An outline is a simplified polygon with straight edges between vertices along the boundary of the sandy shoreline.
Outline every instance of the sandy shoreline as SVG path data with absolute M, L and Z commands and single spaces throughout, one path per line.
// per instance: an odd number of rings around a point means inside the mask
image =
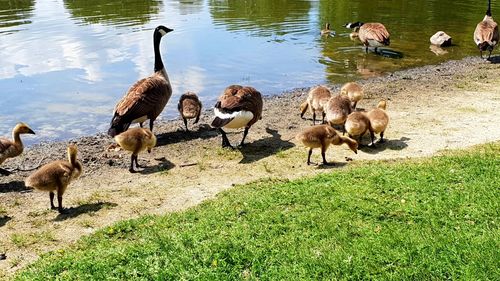
M 431 156 L 441 150 L 459 148 L 500 140 L 499 118 L 497 112 L 500 107 L 500 66 L 477 58 L 468 58 L 458 61 L 451 61 L 438 65 L 421 67 L 358 81 L 364 86 L 366 98 L 358 103 L 358 107 L 370 109 L 382 98 L 389 98 L 387 110 L 392 120 L 385 135 L 389 141 L 375 149 L 364 148 L 356 156 L 345 146 L 329 148 L 326 159 L 339 163 L 331 168 L 306 165 L 306 150 L 295 142 L 294 137 L 300 130 L 312 124 L 312 120 L 301 120 L 297 106 L 305 99 L 308 88 L 300 89 L 264 99 L 263 119 L 253 126 L 247 137 L 248 146 L 240 150 L 231 151 L 220 148 L 221 138 L 209 125 L 212 117 L 211 110 L 205 110 L 198 126 L 189 125 L 193 132 L 185 133 L 180 119 L 155 123 L 155 133 L 158 137 L 158 145 L 152 153 L 139 155 L 139 162 L 146 167 L 141 173 L 133 174 L 128 173 L 129 155 L 123 152 L 105 151 L 112 140 L 103 133 L 70 141 L 77 144 L 80 151 L 79 158 L 84 164 L 85 174 L 69 188 L 64 197 L 64 206 L 72 208 L 68 216 L 49 210 L 48 194 L 25 189 L 23 181 L 31 172 L 18 171 L 8 177 L 0 177 L 0 253 L 7 252 L 7 259 L 0 262 L 0 277 L 9 275 L 33 261 L 42 253 L 63 247 L 100 228 L 118 221 L 146 214 L 161 214 L 184 209 L 197 204 L 232 186 L 264 178 L 296 178 L 334 170 L 347 165 L 354 165 L 363 161 Z M 8 169 L 32 167 L 42 159 L 42 163 L 65 157 L 67 141 L 35 145 L 28 148 L 20 158 L 7 160 L 2 167 Z M 236 144 L 242 137 L 241 131 L 229 134 L 230 141 Z M 312 161 L 320 161 L 319 151 L 314 151 Z M 327 85 L 337 93 L 341 85 Z M 344 157 L 351 157 L 355 161 L 347 163 Z M 213 105 L 203 105 L 208 109 Z

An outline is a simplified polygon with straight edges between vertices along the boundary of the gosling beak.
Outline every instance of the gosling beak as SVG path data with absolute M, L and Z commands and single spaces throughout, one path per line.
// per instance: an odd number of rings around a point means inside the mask
M 358 153 L 356 149 L 355 154 L 357 154 Z
M 149 152 L 147 153 L 151 153 L 151 149 L 146 150 Z
M 28 132 L 26 133 L 30 134 L 34 134 L 36 133 L 32 130 L 28 128 Z

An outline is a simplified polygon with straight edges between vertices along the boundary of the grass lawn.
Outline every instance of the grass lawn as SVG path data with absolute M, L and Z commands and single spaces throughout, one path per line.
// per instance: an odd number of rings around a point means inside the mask
M 17 280 L 210 280 L 245 279 L 276 280 L 360 279 L 429 280 L 457 279 L 472 280 L 500 280 L 500 142 L 427 159 L 391 162 L 371 162 L 352 165 L 346 169 L 334 170 L 330 174 L 294 181 L 269 180 L 238 187 L 221 194 L 215 199 L 183 212 L 142 218 L 118 223 L 83 239 L 72 247 L 47 254 L 16 276 Z

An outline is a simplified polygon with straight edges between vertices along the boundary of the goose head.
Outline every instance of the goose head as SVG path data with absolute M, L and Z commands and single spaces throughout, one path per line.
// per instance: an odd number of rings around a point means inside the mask
M 344 26 L 344 27 L 352 29 L 361 27 L 364 23 L 357 21 L 359 22 L 350 23 L 346 23 Z
M 161 37 L 174 30 L 172 29 L 171 29 L 162 25 L 158 25 L 160 26 L 156 27 L 155 32 L 153 33 L 157 34 L 161 35 L 159 36 Z

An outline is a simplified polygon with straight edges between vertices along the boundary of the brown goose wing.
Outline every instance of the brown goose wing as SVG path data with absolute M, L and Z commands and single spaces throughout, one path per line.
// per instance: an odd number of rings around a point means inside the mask
M 389 39 L 389 34 L 385 26 L 379 23 L 367 23 L 362 25 L 362 27 L 359 32 L 360 37 L 366 38 L 366 40 L 370 39 L 375 40 L 380 42 L 384 42 L 385 40 Z
M 147 115 L 153 115 L 154 118 L 162 111 L 169 97 L 165 96 L 165 92 L 170 86 L 165 80 L 159 77 L 152 76 L 152 77 L 145 78 L 138 81 L 131 87 L 124 98 L 119 102 L 115 108 L 115 116 L 121 116 L 121 118 L 130 122 L 137 118 Z

